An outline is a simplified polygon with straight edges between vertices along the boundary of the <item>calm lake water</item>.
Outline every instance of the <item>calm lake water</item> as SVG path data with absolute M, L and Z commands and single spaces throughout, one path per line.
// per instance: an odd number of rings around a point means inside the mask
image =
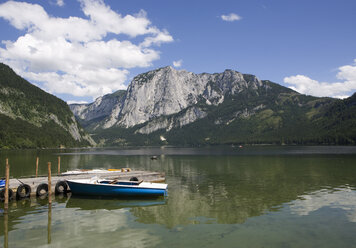
M 55 169 L 60 154 L 62 171 L 80 168 L 117 168 L 128 167 L 138 170 L 148 170 L 164 172 L 169 189 L 167 198 L 137 200 L 107 199 L 97 199 L 72 197 L 56 198 L 49 209 L 46 200 L 35 199 L 11 202 L 8 216 L 3 214 L 3 204 L 0 204 L 0 247 L 92 247 L 304 247 L 356 247 L 356 147 L 265 147 L 166 148 L 96 149 L 22 151 L 0 151 L 0 176 L 4 176 L 5 158 L 9 158 L 11 167 L 10 174 L 14 177 L 34 175 L 36 155 L 40 157 L 40 174 L 46 174 L 47 162 L 51 161 Z M 158 155 L 158 160 L 150 160 L 151 155 Z M 5 238 L 4 228 L 8 228 L 8 234 Z

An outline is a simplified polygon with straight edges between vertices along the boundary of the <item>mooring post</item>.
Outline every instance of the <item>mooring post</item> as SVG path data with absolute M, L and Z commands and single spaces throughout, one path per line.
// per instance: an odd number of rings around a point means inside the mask
M 37 157 L 36 160 L 36 178 L 38 175 L 38 169 L 39 161 L 39 157 Z
M 48 162 L 48 203 L 51 204 L 52 202 L 51 193 L 52 195 L 51 186 L 51 162 Z
M 6 162 L 5 177 L 5 196 L 4 207 L 4 211 L 6 214 L 8 210 L 9 194 L 9 167 L 8 158 L 6 158 Z
M 60 173 L 60 156 L 58 156 L 58 176 Z

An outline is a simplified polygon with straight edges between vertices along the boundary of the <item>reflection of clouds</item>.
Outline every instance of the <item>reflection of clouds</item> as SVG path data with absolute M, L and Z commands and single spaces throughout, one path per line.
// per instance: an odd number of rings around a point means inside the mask
M 345 186 L 345 187 L 328 190 L 324 189 L 313 192 L 311 194 L 305 195 L 300 196 L 301 199 L 296 200 L 291 203 L 291 209 L 292 213 L 300 215 L 308 215 L 312 212 L 317 210 L 323 207 L 337 208 L 341 209 L 345 211 L 348 218 L 350 222 L 356 222 L 356 191 L 351 189 L 350 187 Z
M 66 208 L 61 204 L 53 206 L 52 210 L 51 227 L 51 243 L 48 247 L 139 247 L 156 246 L 160 243 L 160 239 L 156 236 L 152 235 L 149 230 L 138 226 L 132 225 L 132 216 L 128 209 L 120 209 L 108 210 L 104 209 L 86 210 L 81 210 L 77 208 Z M 41 208 L 16 220 L 13 230 L 9 232 L 9 248 L 13 243 L 17 247 L 28 247 L 30 240 L 30 247 L 47 247 L 47 242 L 48 213 L 46 208 Z
M 160 243 L 159 238 L 155 236 L 147 229 L 126 229 L 121 233 L 119 238 L 115 239 L 118 240 L 114 242 L 117 244 L 112 247 L 155 247 Z
M 82 156 L 69 156 L 68 163 L 68 169 L 73 169 L 78 168 L 80 163 L 81 157 Z
M 81 231 L 85 230 L 85 232 L 91 231 L 99 233 L 114 232 L 126 226 L 127 222 L 127 218 L 126 214 L 127 210 L 123 209 L 115 210 L 112 211 L 103 209 L 93 210 L 87 211 L 77 210 L 72 213 L 67 213 L 67 217 L 72 218 L 69 216 L 75 216 L 77 224 L 72 226 L 73 230 L 77 235 L 81 235 Z

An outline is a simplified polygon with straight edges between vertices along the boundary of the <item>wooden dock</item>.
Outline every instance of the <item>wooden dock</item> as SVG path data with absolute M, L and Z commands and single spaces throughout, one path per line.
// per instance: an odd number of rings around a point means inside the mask
M 103 179 L 108 179 L 129 180 L 133 177 L 149 182 L 165 182 L 165 177 L 164 173 L 144 171 L 135 171 L 129 170 L 131 171 L 109 171 L 106 173 L 102 173 L 94 174 L 96 173 L 73 174 L 65 175 L 61 174 L 57 175 L 51 175 L 51 192 L 55 193 L 55 187 L 57 182 L 66 180 L 85 179 L 89 179 L 93 177 L 97 177 Z M 41 184 L 48 184 L 48 176 L 40 176 L 36 177 L 12 178 L 10 178 L 9 183 L 9 188 L 13 190 L 15 195 L 17 189 L 22 183 L 31 186 L 31 196 L 36 194 L 37 187 Z

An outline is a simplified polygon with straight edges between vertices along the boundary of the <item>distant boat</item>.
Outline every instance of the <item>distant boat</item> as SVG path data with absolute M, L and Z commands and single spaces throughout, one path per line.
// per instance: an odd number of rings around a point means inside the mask
M 149 196 L 153 197 L 160 196 L 165 196 L 167 193 L 167 189 L 168 185 L 161 183 L 154 183 L 139 181 L 123 181 L 103 179 L 80 179 L 76 180 L 66 180 L 71 191 L 73 195 L 82 195 L 105 196 Z

